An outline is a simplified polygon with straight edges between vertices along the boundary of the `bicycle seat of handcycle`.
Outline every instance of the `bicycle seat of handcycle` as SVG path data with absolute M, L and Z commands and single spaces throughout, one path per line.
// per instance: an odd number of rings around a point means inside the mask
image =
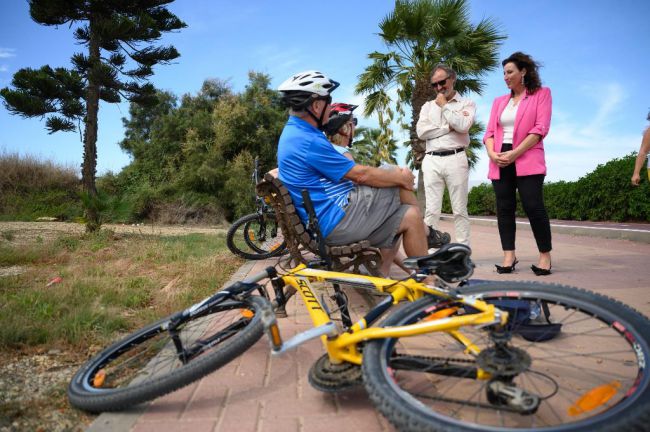
M 460 282 L 469 278 L 472 274 L 475 266 L 470 258 L 471 250 L 468 246 L 458 243 L 448 243 L 432 254 L 424 256 L 412 257 L 404 259 L 403 264 L 406 268 L 414 270 L 419 273 L 428 274 L 434 274 L 444 281 L 450 283 Z

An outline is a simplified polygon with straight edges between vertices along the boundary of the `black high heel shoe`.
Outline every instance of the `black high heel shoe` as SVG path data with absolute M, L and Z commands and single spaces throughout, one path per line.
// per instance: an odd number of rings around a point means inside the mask
M 549 275 L 552 273 L 551 270 L 552 266 L 549 267 L 549 269 L 546 269 L 538 267 L 535 265 L 531 265 L 531 269 L 536 276 L 544 276 Z
M 505 266 L 495 265 L 497 273 L 501 274 L 510 273 L 514 272 L 516 264 L 519 262 L 517 258 L 515 258 L 513 262 L 510 266 Z

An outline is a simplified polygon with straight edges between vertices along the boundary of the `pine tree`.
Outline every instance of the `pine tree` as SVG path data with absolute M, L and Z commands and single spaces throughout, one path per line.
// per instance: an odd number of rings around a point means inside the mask
M 88 232 L 98 230 L 100 223 L 95 182 L 97 159 L 97 141 L 99 100 L 117 104 L 124 99 L 146 106 L 156 104 L 155 89 L 147 80 L 153 73 L 155 64 L 167 64 L 181 54 L 172 46 L 154 46 L 154 42 L 160 39 L 162 33 L 181 29 L 187 25 L 165 7 L 174 0 L 29 0 L 30 15 L 35 22 L 48 26 L 63 26 L 74 30 L 74 38 L 87 50 L 71 56 L 72 68 L 53 68 L 47 65 L 38 69 L 24 68 L 15 73 L 12 82 L 13 89 L 3 88 L 0 93 L 9 112 L 20 116 L 46 118 L 45 126 L 49 133 L 61 131 L 74 131 L 84 125 L 83 144 L 82 180 Z

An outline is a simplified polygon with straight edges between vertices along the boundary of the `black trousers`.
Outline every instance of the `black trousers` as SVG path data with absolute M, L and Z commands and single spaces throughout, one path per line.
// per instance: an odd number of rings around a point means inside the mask
M 497 218 L 499 233 L 503 250 L 515 250 L 515 242 L 516 224 L 515 220 L 516 204 L 516 191 L 518 190 L 524 210 L 528 217 L 537 245 L 539 252 L 550 252 L 552 249 L 550 224 L 543 200 L 543 187 L 544 175 L 517 176 L 514 163 L 504 168 L 500 168 L 500 179 L 492 181 L 496 197 Z

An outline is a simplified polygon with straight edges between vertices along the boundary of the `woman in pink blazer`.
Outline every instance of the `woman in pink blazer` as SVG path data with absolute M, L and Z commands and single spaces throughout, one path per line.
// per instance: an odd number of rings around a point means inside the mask
M 505 82 L 511 92 L 494 100 L 489 120 L 483 141 L 490 159 L 488 177 L 492 182 L 496 197 L 498 226 L 504 256 L 502 265 L 496 265 L 497 273 L 511 273 L 518 262 L 515 252 L 515 231 L 516 190 L 518 191 L 524 209 L 529 219 L 539 252 L 539 261 L 531 266 L 532 271 L 538 276 L 551 274 L 551 234 L 550 225 L 543 198 L 543 183 L 546 172 L 543 139 L 549 131 L 552 107 L 551 92 L 549 88 L 542 87 L 538 72 L 538 64 L 529 56 L 520 52 L 516 52 L 502 62 Z

